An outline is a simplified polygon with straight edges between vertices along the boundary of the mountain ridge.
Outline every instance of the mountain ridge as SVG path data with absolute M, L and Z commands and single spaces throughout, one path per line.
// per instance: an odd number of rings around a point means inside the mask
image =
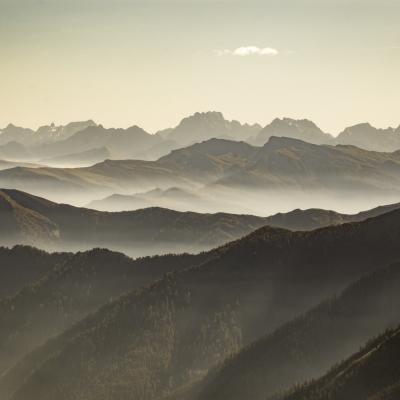
M 137 255 L 148 255 L 158 251 L 166 252 L 177 251 L 197 251 L 209 249 L 239 238 L 265 225 L 280 228 L 302 231 L 316 229 L 321 227 L 365 220 L 400 208 L 400 203 L 382 206 L 355 214 L 341 214 L 333 211 L 317 209 L 296 210 L 286 213 L 280 213 L 267 217 L 219 212 L 215 213 L 197 213 L 188 211 L 182 212 L 155 206 L 131 211 L 108 212 L 76 207 L 66 204 L 59 204 L 40 197 L 16 190 L 0 189 L 0 211 L 4 222 L 0 228 L 9 239 L 9 244 L 28 244 L 51 249 L 66 250 L 83 250 L 93 247 L 108 247 L 115 250 L 139 249 L 142 245 L 145 252 Z M 153 196 L 163 196 L 166 192 L 160 191 Z M 188 201 L 193 201 L 190 196 Z

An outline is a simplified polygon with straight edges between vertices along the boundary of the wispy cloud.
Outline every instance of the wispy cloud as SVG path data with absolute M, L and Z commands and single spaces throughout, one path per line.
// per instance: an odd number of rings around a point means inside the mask
M 230 49 L 216 50 L 216 54 L 220 56 L 237 56 L 241 57 L 252 56 L 275 56 L 279 54 L 278 50 L 274 48 L 269 47 L 265 47 L 261 48 L 256 46 L 242 46 L 244 47 L 239 47 L 235 49 L 231 50 Z

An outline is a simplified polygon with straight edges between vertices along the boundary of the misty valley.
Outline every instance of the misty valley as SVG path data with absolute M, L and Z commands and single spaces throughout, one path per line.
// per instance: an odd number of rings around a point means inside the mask
M 0 394 L 1 400 L 244 400 L 398 400 L 400 390 L 400 129 L 377 129 L 366 123 L 347 128 L 337 138 L 324 132 L 309 120 L 277 119 L 265 127 L 226 120 L 220 112 L 197 113 L 182 120 L 177 127 L 150 134 L 136 126 L 126 129 L 106 129 L 92 121 L 75 122 L 62 126 L 48 125 L 35 130 L 9 125 L 0 131 Z

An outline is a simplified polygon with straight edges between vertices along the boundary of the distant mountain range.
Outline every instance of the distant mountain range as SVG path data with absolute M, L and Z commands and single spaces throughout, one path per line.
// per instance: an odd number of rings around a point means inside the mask
M 135 125 L 127 129 L 106 129 L 100 125 L 98 126 L 90 126 L 65 139 L 42 146 L 36 150 L 40 157 L 51 157 L 69 155 L 79 152 L 89 151 L 101 147 L 106 147 L 116 158 L 126 159 L 141 158 L 145 155 L 147 151 L 151 151 L 151 147 L 159 144 L 161 140 L 155 135 L 151 135 Z
M 233 140 L 244 140 L 261 130 L 261 126 L 257 125 L 240 124 L 238 121 L 226 121 L 222 114 L 217 112 L 208 112 L 206 113 L 197 113 L 183 120 L 177 127 L 161 131 L 153 135 L 136 126 L 125 129 L 106 129 L 100 125 L 96 125 L 93 121 L 77 122 L 57 127 L 53 124 L 49 126 L 44 126 L 35 131 L 10 125 L 0 131 L 0 144 L 7 145 L 11 142 L 19 144 L 19 150 L 11 153 L 4 153 L 3 157 L 7 159 L 12 156 L 12 159 L 25 160 L 31 158 L 37 161 L 54 157 L 67 156 L 88 152 L 100 147 L 106 147 L 113 159 L 155 159 L 170 152 L 171 150 L 213 138 L 225 138 Z M 2 154 L 0 147 L 0 158 Z
M 202 388 L 202 379 L 211 380 L 222 366 L 237 365 L 228 374 L 247 365 L 252 368 L 244 370 L 249 379 L 239 374 L 237 387 L 251 399 L 257 387 L 265 391 L 265 395 L 257 393 L 257 398 L 265 398 L 281 385 L 285 389 L 293 383 L 282 371 L 288 371 L 288 376 L 314 377 L 325 372 L 323 368 L 357 351 L 363 341 L 395 323 L 398 317 L 399 293 L 399 265 L 400 211 L 396 210 L 364 221 L 328 227 L 308 232 L 293 232 L 277 228 L 264 227 L 243 238 L 206 253 L 186 259 L 168 256 L 147 259 L 147 267 L 140 270 L 141 260 L 135 262 L 139 270 L 151 272 L 152 262 L 161 270 L 176 269 L 159 280 L 138 290 L 129 259 L 99 252 L 79 254 L 51 272 L 42 279 L 1 303 L 4 310 L 0 314 L 9 322 L 0 324 L 0 332 L 10 345 L 3 346 L 3 361 L 8 350 L 21 352 L 14 357 L 24 356 L 19 343 L 44 343 L 18 362 L 13 361 L 0 378 L 0 392 L 3 400 L 31 400 L 73 399 L 81 400 L 138 398 L 152 400 L 183 393 L 191 387 Z M 83 308 L 88 311 L 87 305 L 99 295 L 99 303 L 104 302 L 102 287 L 126 287 L 132 278 L 133 290 L 113 300 L 73 325 L 75 312 Z M 341 390 L 358 376 L 347 372 L 334 374 Z M 54 325 L 67 327 L 65 331 L 45 343 L 43 337 Z M 363 276 L 367 276 L 337 297 L 314 307 Z M 117 259 L 121 259 L 121 273 L 109 274 Z M 383 382 L 382 389 L 396 380 L 389 373 Z M 385 371 L 398 371 L 393 357 Z M 356 360 L 374 360 L 369 350 Z M 334 380 L 324 380 L 319 387 L 333 387 Z M 256 387 L 252 384 L 251 370 L 255 373 Z M 378 353 L 387 346 L 372 346 Z M 229 389 L 229 379 L 220 387 Z M 270 362 L 271 368 L 262 369 L 262 365 Z M 351 363 L 352 369 L 365 364 Z M 40 326 L 44 327 L 40 341 Z M 305 312 L 303 317 L 292 319 Z M 253 345 L 259 350 L 251 351 Z
M 97 125 L 91 120 L 78 122 L 72 122 L 64 126 L 55 126 L 55 124 L 40 127 L 35 131 L 31 129 L 18 127 L 10 123 L 6 128 L 0 130 L 0 144 L 6 144 L 9 142 L 17 142 L 24 145 L 29 146 L 53 142 L 66 139 L 72 136 L 78 132 L 87 128 L 88 127 Z
M 258 124 L 252 125 L 226 120 L 220 112 L 205 112 L 194 114 L 182 120 L 176 127 L 165 129 L 154 134 L 150 134 L 137 126 L 133 126 L 127 129 L 106 129 L 93 121 L 73 122 L 63 126 L 48 125 L 40 127 L 35 131 L 30 129 L 18 127 L 11 124 L 0 131 L 0 159 L 18 161 L 32 161 L 39 162 L 43 159 L 84 153 L 106 146 L 110 158 L 117 159 L 137 159 L 154 160 L 167 154 L 172 150 L 209 140 L 214 138 L 238 141 L 245 141 L 252 145 L 261 146 L 268 142 L 273 136 L 297 139 L 315 144 L 336 144 L 353 145 L 368 150 L 387 152 L 392 152 L 400 149 L 400 126 L 396 128 L 378 129 L 367 123 L 360 124 L 347 128 L 336 137 L 324 132 L 313 122 L 305 119 L 299 120 L 288 118 L 276 119 L 263 128 Z
M 2 220 L 0 228 L 0 245 L 29 244 L 47 249 L 68 250 L 84 250 L 96 247 L 104 247 L 125 252 L 133 256 L 139 256 L 175 252 L 196 252 L 206 250 L 239 238 L 265 225 L 293 230 L 308 230 L 351 222 L 362 221 L 400 208 L 400 203 L 380 207 L 353 215 L 341 214 L 333 211 L 316 209 L 297 210 L 284 214 L 280 213 L 269 217 L 260 217 L 249 215 L 240 215 L 224 213 L 204 214 L 189 212 L 181 212 L 155 207 L 126 212 L 103 212 L 56 203 L 20 191 L 3 189 L 0 193 L 0 213 Z M 182 193 L 178 192 L 178 198 Z

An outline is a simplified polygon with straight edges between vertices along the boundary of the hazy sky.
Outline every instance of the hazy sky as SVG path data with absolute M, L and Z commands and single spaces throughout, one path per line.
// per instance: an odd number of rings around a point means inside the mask
M 400 125 L 400 0 L 283 0 L 275 1 L 227 0 L 223 1 L 201 0 L 0 0 L 0 128 L 9 123 L 33 127 L 53 121 L 58 124 L 73 120 L 92 119 L 107 126 L 126 126 L 137 124 L 150 131 L 174 125 L 183 117 L 196 111 L 221 110 L 227 118 L 265 124 L 275 117 L 311 118 L 325 130 L 336 133 L 345 126 L 367 120 L 380 127 Z

